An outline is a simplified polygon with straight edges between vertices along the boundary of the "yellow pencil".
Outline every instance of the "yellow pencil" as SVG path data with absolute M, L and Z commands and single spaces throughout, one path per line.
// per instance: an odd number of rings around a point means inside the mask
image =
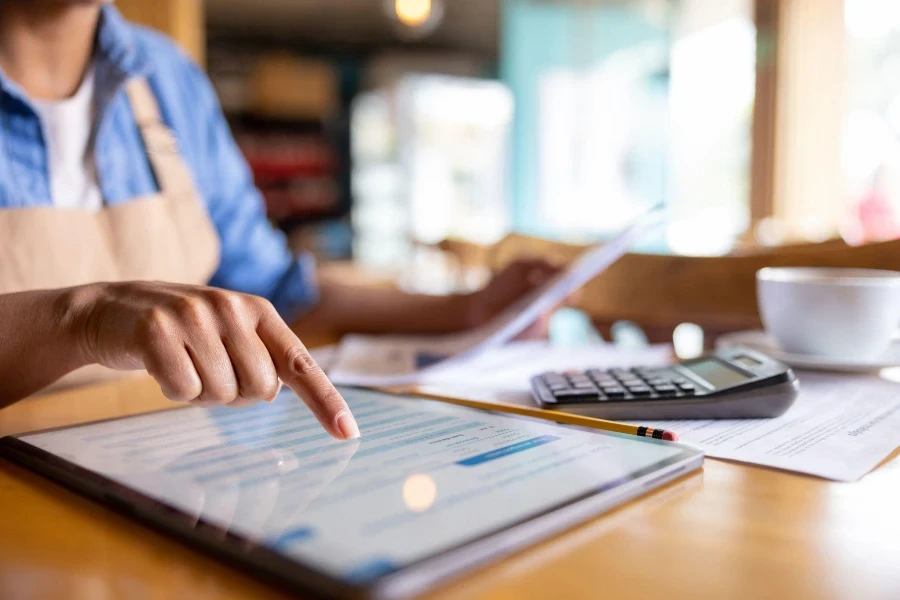
M 644 427 L 556 411 L 528 407 L 500 402 L 493 402 L 473 400 L 450 397 L 409 390 L 403 391 L 427 398 L 467 407 L 505 412 L 525 416 L 554 421 L 559 423 L 586 427 L 620 433 L 669 441 L 677 441 L 678 437 L 676 433 L 667 430 Z

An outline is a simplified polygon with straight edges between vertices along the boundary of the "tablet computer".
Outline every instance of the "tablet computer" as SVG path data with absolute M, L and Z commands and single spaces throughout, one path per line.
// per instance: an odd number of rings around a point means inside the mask
M 363 432 L 359 441 L 336 441 L 324 432 L 297 396 L 284 390 L 273 403 L 244 408 L 187 408 L 3 438 L 0 442 L 0 454 L 101 502 L 304 593 L 332 597 L 406 597 L 441 580 L 571 526 L 702 465 L 703 453 L 690 447 L 449 404 L 434 400 L 340 387 Z

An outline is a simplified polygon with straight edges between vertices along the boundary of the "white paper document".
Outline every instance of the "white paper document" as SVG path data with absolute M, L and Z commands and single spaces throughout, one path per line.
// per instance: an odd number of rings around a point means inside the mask
M 328 374 L 335 384 L 372 386 L 403 385 L 418 382 L 425 374 L 445 368 L 454 363 L 503 345 L 514 338 L 545 313 L 551 310 L 621 257 L 638 239 L 660 223 L 660 215 L 654 212 L 647 215 L 610 242 L 590 248 L 559 274 L 511 306 L 485 326 L 460 334 L 432 337 L 410 336 L 345 336 L 339 346 Z
M 696 420 L 645 422 L 639 423 L 664 428 L 676 432 L 682 442 L 699 447 L 710 457 L 728 459 L 805 473 L 839 481 L 855 481 L 875 467 L 900 445 L 900 384 L 873 376 L 860 376 L 799 372 L 801 391 L 796 403 L 783 416 L 772 419 L 730 420 Z

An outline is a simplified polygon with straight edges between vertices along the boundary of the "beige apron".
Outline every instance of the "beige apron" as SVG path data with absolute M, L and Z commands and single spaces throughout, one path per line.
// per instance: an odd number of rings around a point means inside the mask
M 153 280 L 193 284 L 207 284 L 219 264 L 219 239 L 202 201 L 195 190 L 190 172 L 179 155 L 175 138 L 162 121 L 155 99 L 146 79 L 133 79 L 126 84 L 127 94 L 160 192 L 94 212 L 84 210 L 47 207 L 0 210 L 0 294 L 37 289 L 61 288 L 102 281 Z M 64 379 L 67 385 L 85 383 L 104 376 L 106 370 L 95 366 L 74 373 Z

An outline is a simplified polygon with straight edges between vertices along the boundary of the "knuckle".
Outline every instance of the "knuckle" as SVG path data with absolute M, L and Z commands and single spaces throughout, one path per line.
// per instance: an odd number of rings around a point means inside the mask
M 217 314 L 232 322 L 241 320 L 246 312 L 244 300 L 237 294 L 223 290 L 212 290 L 210 293 L 210 303 Z
M 260 315 L 270 317 L 278 314 L 272 303 L 268 299 L 257 296 L 252 296 L 250 301 Z
M 187 324 L 193 327 L 202 327 L 208 323 L 208 312 L 204 303 L 201 299 L 194 296 L 182 296 L 176 300 L 174 308 L 178 316 Z
M 285 358 L 291 373 L 299 377 L 307 377 L 318 374 L 320 370 L 317 364 L 302 345 L 294 345 L 287 349 Z
M 171 324 L 170 319 L 163 309 L 157 307 L 153 307 L 144 313 L 139 319 L 137 325 L 137 331 L 138 341 L 145 344 L 150 344 L 166 338 L 170 335 Z

